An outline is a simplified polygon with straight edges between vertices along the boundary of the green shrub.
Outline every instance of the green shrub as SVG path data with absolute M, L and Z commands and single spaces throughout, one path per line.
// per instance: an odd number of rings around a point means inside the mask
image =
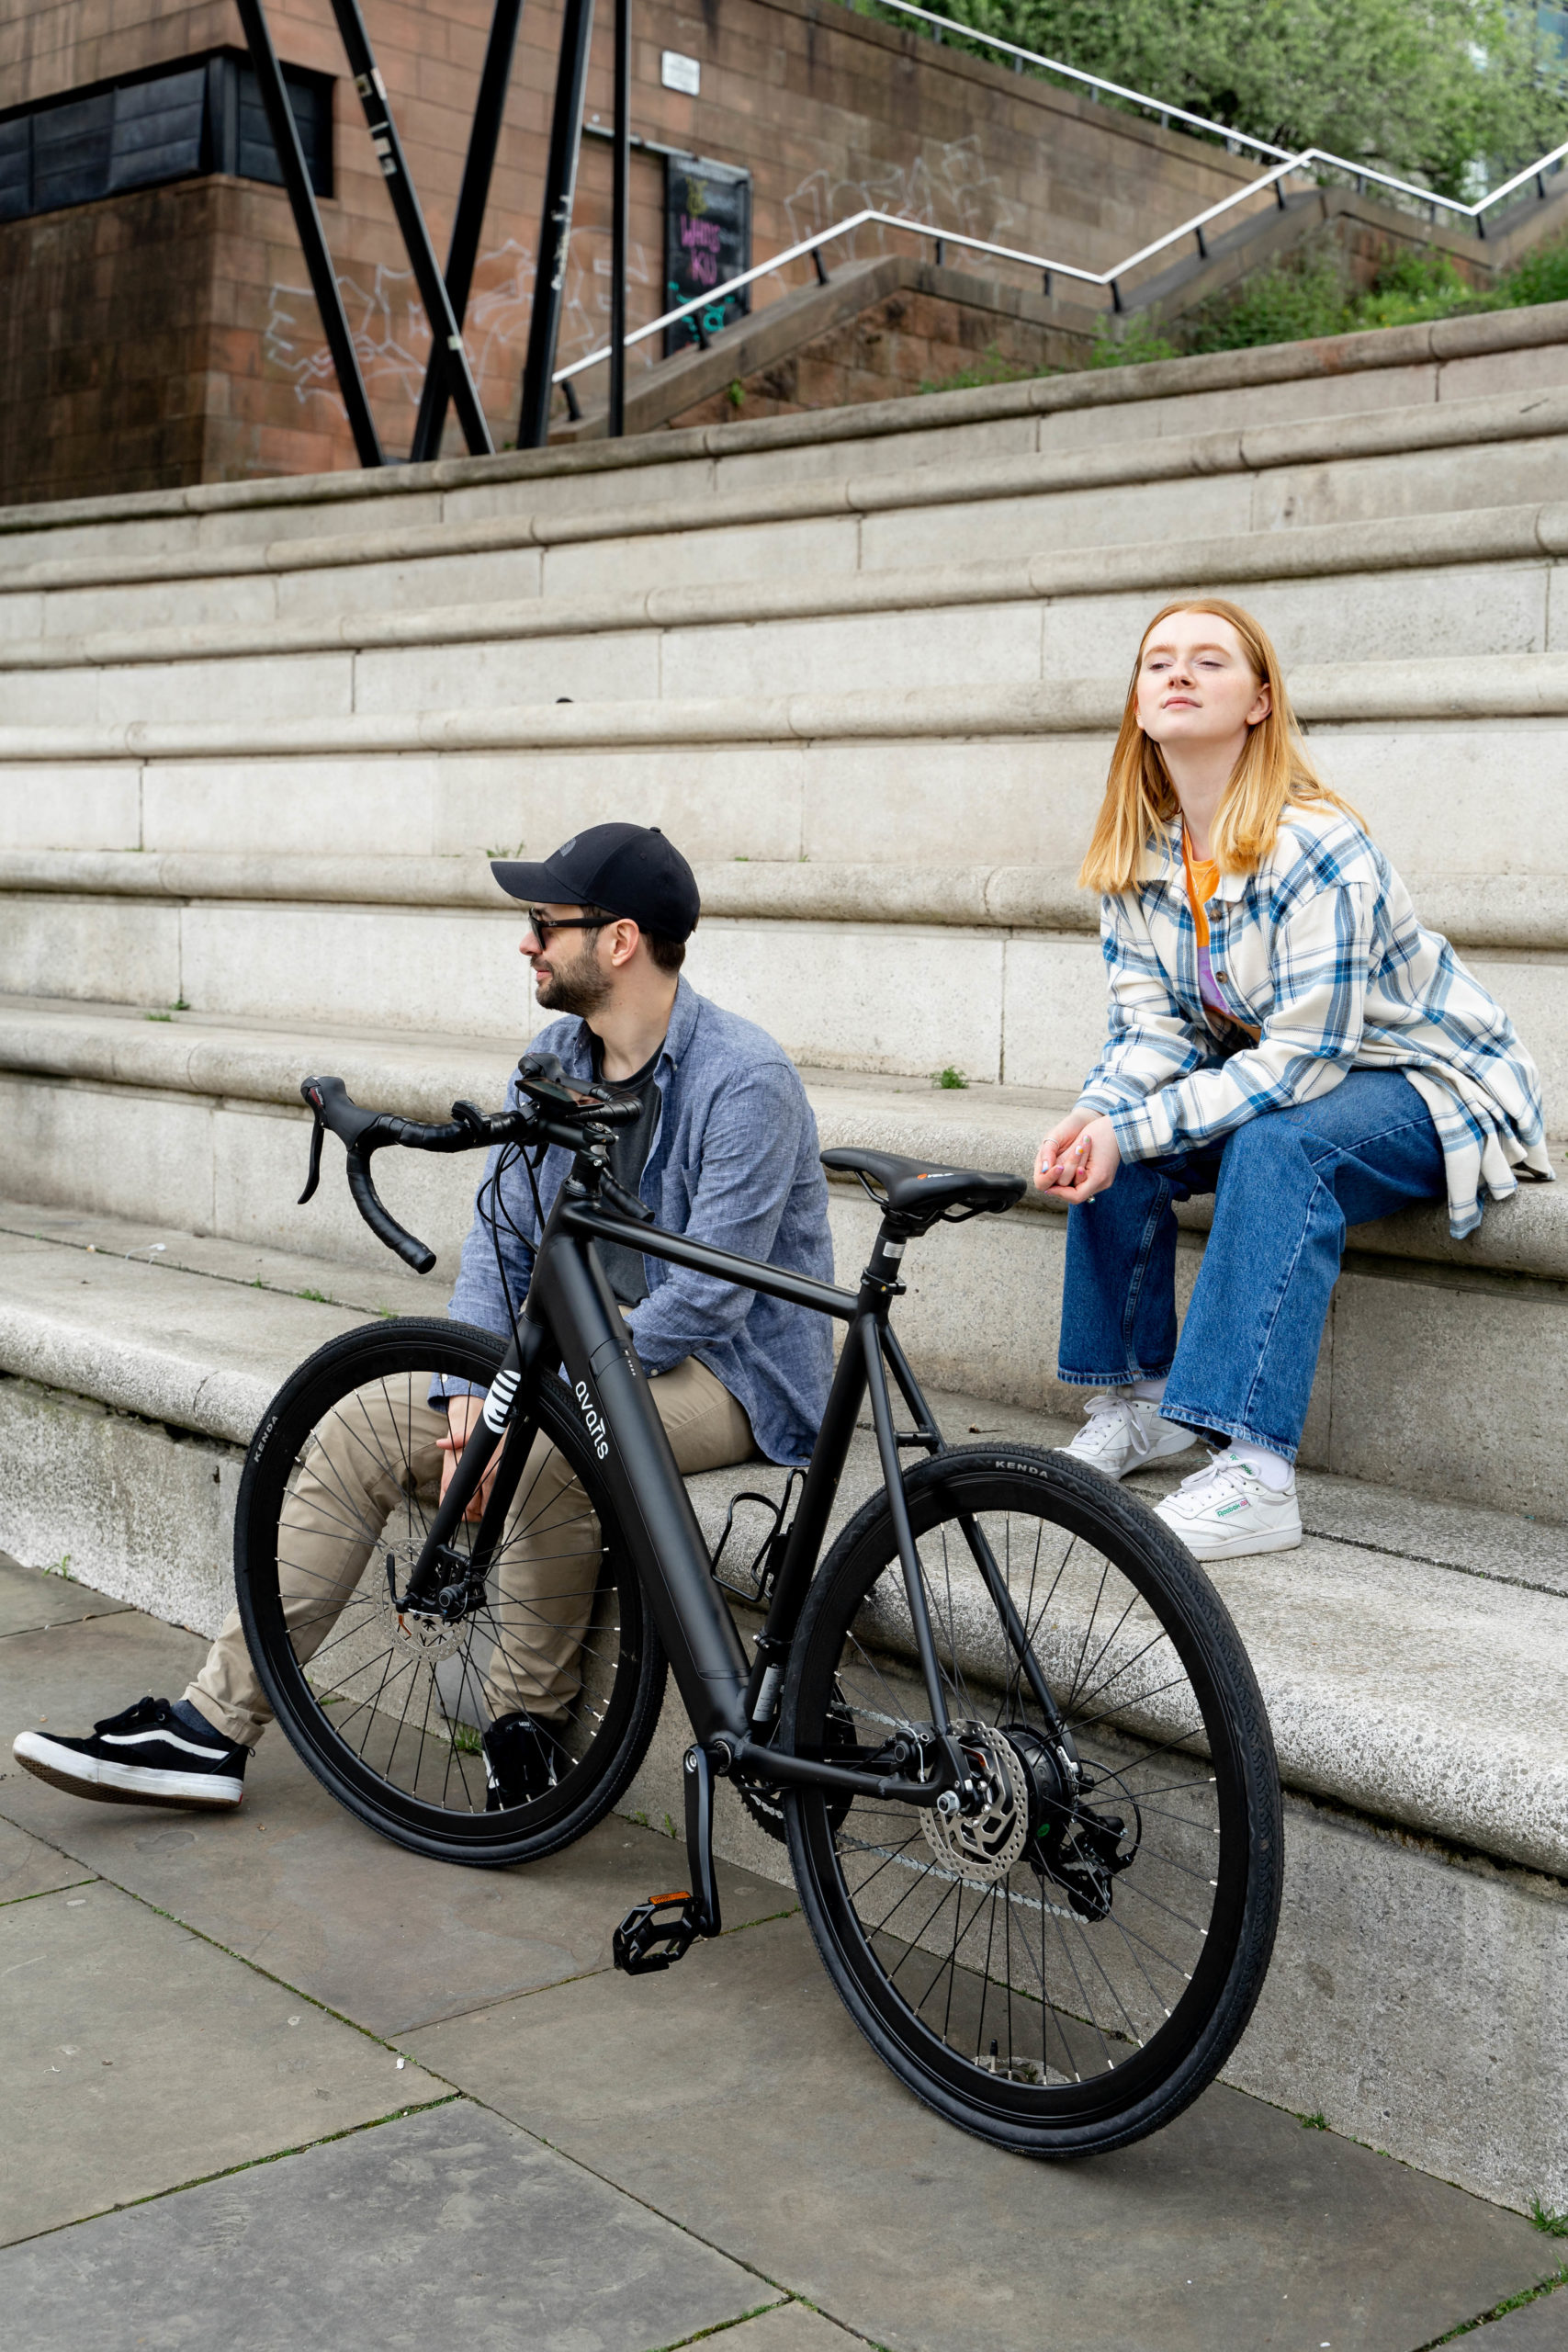
M 1087 365 L 1093 368 L 1125 367 L 1180 356 L 1180 346 L 1165 337 L 1146 321 L 1134 315 L 1121 334 L 1117 335 L 1109 318 L 1100 319 Z
M 922 380 L 918 390 L 922 394 L 998 385 L 1059 372 L 1052 368 L 1040 368 L 1003 358 L 997 345 L 991 344 L 978 360 L 942 379 Z
M 1344 331 L 1348 302 L 1348 283 L 1344 264 L 1337 254 L 1320 254 L 1302 262 L 1280 261 L 1248 277 L 1235 294 L 1213 298 L 1193 313 L 1182 338 L 1190 352 L 1213 352 L 1322 336 Z
M 1524 306 L 1568 300 L 1568 240 L 1562 240 L 1525 255 L 1500 281 L 1498 289 L 1510 305 Z

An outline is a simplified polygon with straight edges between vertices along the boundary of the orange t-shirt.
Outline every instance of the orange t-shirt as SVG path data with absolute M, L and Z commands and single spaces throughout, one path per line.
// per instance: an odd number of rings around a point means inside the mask
M 1257 1027 L 1238 1020 L 1227 1009 L 1215 979 L 1210 954 L 1210 938 L 1205 902 L 1216 894 L 1220 878 L 1217 861 L 1198 861 L 1191 856 L 1187 828 L 1183 825 L 1182 842 L 1186 887 L 1196 935 L 1200 994 L 1206 1010 L 1220 1023 L 1242 1030 L 1256 1041 L 1261 1033 Z

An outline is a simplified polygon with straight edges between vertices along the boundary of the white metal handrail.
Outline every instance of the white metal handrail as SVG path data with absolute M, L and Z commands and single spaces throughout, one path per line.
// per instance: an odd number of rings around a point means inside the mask
M 1474 221 L 1483 237 L 1485 211 L 1533 179 L 1545 198 L 1544 174 L 1568 157 L 1568 140 L 1533 162 L 1473 204 L 1438 195 L 1387 174 L 1313 146 L 1293 153 L 1019 46 L 916 5 L 916 0 L 876 0 L 879 6 L 894 8 L 1049 71 L 1110 92 L 1161 115 L 1280 159 L 1273 167 L 1102 272 L 1026 253 L 908 218 L 864 209 L 660 315 L 625 339 L 628 350 L 668 327 L 727 300 L 731 295 L 805 257 L 813 258 L 821 283 L 828 277 L 819 249 L 869 223 L 890 227 L 936 243 L 939 256 L 948 243 L 1040 270 L 1048 294 L 1053 275 L 1110 290 L 1114 311 L 1123 308 L 1120 281 L 1129 271 L 1194 235 L 1201 254 L 1207 255 L 1206 230 L 1215 220 L 1272 187 L 1280 207 L 1284 206 L 1283 182 L 1292 173 L 1320 165 L 1351 175 L 1360 187 L 1371 181 L 1430 207 L 1435 223 L 1438 208 Z M 563 386 L 611 356 L 608 344 L 555 372 L 551 382 Z M 706 336 L 699 323 L 698 339 L 705 347 Z M 575 390 L 567 393 L 575 415 Z
M 1440 196 L 1396 177 L 1315 147 L 1295 153 L 1213 121 L 981 30 L 918 5 L 916 0 L 876 0 L 876 5 L 895 10 L 1000 51 L 1024 62 L 1125 99 L 1162 118 L 1180 121 L 1234 145 L 1243 146 L 1296 167 L 1318 160 L 1363 179 L 1370 180 L 1473 220 L 1479 220 L 1486 209 L 1540 174 L 1568 151 L 1568 143 L 1526 166 L 1509 180 L 1472 205 Z

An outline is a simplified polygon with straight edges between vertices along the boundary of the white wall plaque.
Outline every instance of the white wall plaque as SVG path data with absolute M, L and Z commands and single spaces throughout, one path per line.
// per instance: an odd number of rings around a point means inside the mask
M 663 86 L 694 96 L 700 94 L 700 62 L 694 58 L 666 50 L 661 52 L 661 82 Z

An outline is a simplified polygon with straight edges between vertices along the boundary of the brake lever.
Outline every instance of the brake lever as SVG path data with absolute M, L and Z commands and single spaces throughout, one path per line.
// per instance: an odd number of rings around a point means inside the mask
M 302 1205 L 310 1202 L 317 1191 L 320 1179 L 324 1132 L 324 1123 L 319 1114 L 314 1115 L 310 1153 L 307 1183 L 296 1204 Z

